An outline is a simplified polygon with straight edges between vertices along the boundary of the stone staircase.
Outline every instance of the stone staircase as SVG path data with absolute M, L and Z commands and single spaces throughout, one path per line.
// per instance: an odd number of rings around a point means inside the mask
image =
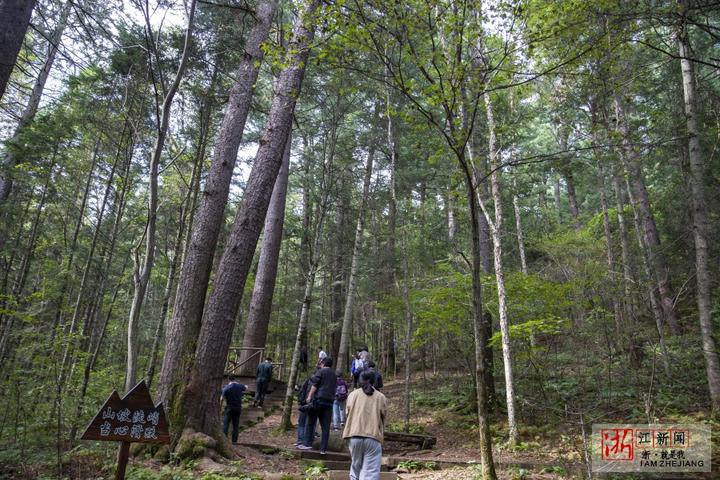
M 248 388 L 243 399 L 243 406 L 240 418 L 240 431 L 262 422 L 265 418 L 281 408 L 284 401 L 284 397 L 286 390 L 286 384 L 277 380 L 273 380 L 268 387 L 262 407 L 253 407 L 252 404 L 256 390 L 254 377 L 237 377 L 238 382 L 246 385 Z

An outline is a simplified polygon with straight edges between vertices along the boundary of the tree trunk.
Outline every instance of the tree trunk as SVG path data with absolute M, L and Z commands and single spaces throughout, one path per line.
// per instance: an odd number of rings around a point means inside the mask
M 615 256 L 612 243 L 612 234 L 610 222 L 604 171 L 602 160 L 598 160 L 598 182 L 600 186 L 600 198 L 603 221 L 603 227 L 606 240 L 606 257 L 608 269 L 608 279 L 611 286 L 616 286 L 617 270 Z M 620 293 L 615 288 L 611 288 L 610 293 L 612 301 L 616 330 L 616 337 L 620 342 L 624 336 L 625 330 L 623 323 L 623 317 L 619 299 Z
M 316 269 L 314 262 L 311 262 L 310 270 L 307 272 L 307 276 L 301 311 L 296 335 L 296 339 L 290 366 L 290 372 L 287 385 L 280 428 L 286 431 L 292 429 L 291 419 L 293 402 L 295 395 L 295 387 L 298 383 L 299 369 L 299 359 L 301 348 L 306 332 L 315 281 Z
M 73 2 L 67 1 L 62 9 L 54 30 L 48 41 L 47 55 L 44 63 L 36 79 L 27 104 L 24 109 L 17 125 L 11 138 L 6 144 L 16 144 L 20 134 L 33 120 L 37 112 L 47 79 L 55 61 L 57 50 L 67 23 Z M 17 159 L 11 149 L 6 151 L 4 157 L 0 163 L 2 170 L 0 174 L 0 204 L 8 199 L 12 186 L 12 170 L 16 164 Z M 0 17 L 2 17 L 2 5 L 9 2 L 5 0 L 0 0 Z M 23 2 L 31 5 L 35 0 Z M 2 21 L 0 21 L 0 31 L 2 28 Z M 0 89 L 0 98 L 3 93 Z M 10 0 L 10 3 L 16 1 Z
M 411 360 L 413 332 L 414 327 L 413 322 L 413 314 L 410 299 L 410 286 L 409 288 L 410 279 L 408 263 L 408 255 L 406 246 L 406 242 L 402 242 L 403 254 L 403 269 L 404 277 L 402 293 L 403 299 L 406 328 L 405 349 L 405 380 L 404 403 L 404 431 L 409 432 L 411 409 L 411 389 L 412 367 Z M 425 354 L 421 356 L 425 359 Z
M 185 224 L 190 206 L 192 190 L 190 189 L 187 193 L 180 211 L 180 222 L 177 229 L 175 241 L 173 247 L 173 256 L 170 262 L 170 266 L 163 295 L 163 301 L 160 313 L 158 316 L 151 349 L 147 372 L 145 376 L 148 389 L 152 387 L 156 366 L 157 356 L 170 305 L 177 270 L 182 253 L 183 239 L 185 232 Z M 193 178 L 196 172 L 201 166 L 197 164 L 202 162 L 202 157 L 199 157 L 199 162 L 194 165 Z
M 682 74 L 684 93 L 684 106 L 687 127 L 692 206 L 693 206 L 693 233 L 695 246 L 697 298 L 698 314 L 712 410 L 716 417 L 720 416 L 720 360 L 718 356 L 717 344 L 713 334 L 712 309 L 712 282 L 709 264 L 709 252 L 708 241 L 711 237 L 707 212 L 707 202 L 704 183 L 707 173 L 707 167 L 701 151 L 700 136 L 700 128 L 698 124 L 698 108 L 694 67 L 691 60 L 691 48 L 687 28 L 686 17 L 688 9 L 688 0 L 679 0 L 682 18 L 677 38 Z
M 21 299 L 27 280 L 31 263 L 35 250 L 41 222 L 42 215 L 45 209 L 45 205 L 52 178 L 53 171 L 55 167 L 55 152 L 53 156 L 53 161 L 49 168 L 46 180 L 43 186 L 41 196 L 33 219 L 28 242 L 15 283 L 12 290 L 12 295 L 17 305 L 16 309 L 20 309 Z M 0 339 L 0 366 L 8 354 L 12 349 L 11 340 L 12 332 L 17 315 L 11 312 L 7 325 L 5 325 L 2 337 Z
M 280 252 L 282 241 L 291 147 L 291 135 L 289 135 L 285 148 L 281 167 L 274 186 L 265 223 L 261 250 L 254 287 L 250 304 L 250 308 L 243 339 L 242 347 L 265 347 L 270 320 Z M 253 356 L 254 361 L 249 362 L 242 368 L 246 375 L 254 375 L 259 359 Z
M 446 213 L 448 236 L 448 243 L 453 244 L 457 235 L 457 223 L 455 209 L 452 194 L 448 193 L 446 197 Z
M 161 155 L 163 150 L 169 127 L 172 102 L 184 74 L 189 56 L 193 30 L 196 1 L 192 0 L 189 6 L 188 23 L 185 35 L 183 50 L 175 77 L 163 100 L 158 129 L 158 133 L 150 160 L 149 171 L 149 183 L 148 216 L 145 232 L 145 247 L 144 258 L 141 265 L 139 259 L 138 246 L 134 254 L 135 269 L 133 274 L 134 284 L 134 293 L 130 308 L 127 336 L 127 357 L 125 390 L 129 391 L 136 383 L 137 368 L 139 349 L 139 323 L 141 309 L 154 264 L 155 255 L 159 168 Z
M 31 16 L 37 0 L 0 0 L 0 100 L 3 97 L 19 52 L 30 23 Z
M 490 434 L 488 406 L 488 393 L 485 381 L 485 371 L 487 367 L 485 360 L 485 349 L 489 339 L 483 316 L 482 301 L 482 289 L 480 277 L 481 265 L 479 215 L 477 199 L 478 194 L 474 186 L 475 175 L 464 163 L 465 161 L 461 153 L 458 157 L 461 165 L 464 169 L 466 188 L 470 212 L 472 231 L 472 288 L 473 324 L 475 363 L 475 380 L 478 421 L 479 444 L 483 479 L 492 480 L 496 478 L 493 459 L 492 446 L 492 438 Z
M 397 198 L 397 181 L 396 176 L 399 157 L 399 127 L 395 112 L 392 91 L 389 86 L 386 90 L 386 104 L 385 112 L 387 119 L 386 141 L 389 155 L 388 162 L 389 175 L 388 184 L 389 188 L 388 223 L 386 278 L 388 289 L 395 288 L 397 263 L 396 250 Z M 394 324 L 391 318 L 384 325 L 385 329 L 379 333 L 385 348 L 381 358 L 382 362 L 381 368 L 387 371 L 396 370 L 395 345 L 396 345 Z
M 270 26 L 277 4 L 277 0 L 266 0 L 258 4 L 255 17 L 257 22 L 247 37 L 243 59 L 236 73 L 237 79 L 232 88 L 221 126 L 215 144 L 215 151 L 205 184 L 198 211 L 194 219 L 186 256 L 183 262 L 179 279 L 172 318 L 168 324 L 164 357 L 159 379 L 158 392 L 160 399 L 170 408 L 176 404 L 175 397 L 184 386 L 189 370 L 201 322 L 204 303 L 214 256 L 223 220 L 233 172 L 258 73 L 263 57 L 262 45 L 268 37 Z
M 494 202 L 494 221 L 490 218 L 488 210 L 483 207 L 483 211 L 489 224 L 492 236 L 494 249 L 494 264 L 498 295 L 498 305 L 500 326 L 501 330 L 506 392 L 506 403 L 508 419 L 509 437 L 509 444 L 511 448 L 518 444 L 519 438 L 515 416 L 514 384 L 513 380 L 512 357 L 510 341 L 509 323 L 507 313 L 507 298 L 504 280 L 504 270 L 502 252 L 501 232 L 503 227 L 503 216 L 499 161 L 497 157 L 496 136 L 493 108 L 489 94 L 484 94 L 485 100 L 489 138 L 488 143 L 491 174 L 491 189 Z
M 659 345 L 661 350 L 663 365 L 667 376 L 670 376 L 669 356 L 665 344 L 665 340 L 663 326 L 663 312 L 657 297 L 655 289 L 653 286 L 651 261 L 649 257 L 649 253 L 642 230 L 643 230 L 642 222 L 637 204 L 630 186 L 630 182 L 626 177 L 626 187 L 630 204 L 632 208 L 633 218 L 639 250 L 643 253 L 643 264 L 645 276 L 645 280 L 648 290 L 648 295 L 658 334 Z
M 557 218 L 558 224 L 562 223 L 561 199 L 560 183 L 560 179 L 556 176 L 554 183 L 554 200 Z
M 299 318 L 296 336 L 290 367 L 280 428 L 286 431 L 292 428 L 291 419 L 295 387 L 298 383 L 299 369 L 298 370 L 301 348 L 307 344 L 307 328 L 318 263 L 318 252 L 323 230 L 323 226 L 327 204 L 328 189 L 325 189 L 318 206 L 318 217 L 314 231 L 314 237 L 311 242 L 309 234 L 311 230 L 309 216 L 305 216 L 307 225 L 304 236 L 306 240 L 305 256 L 301 250 L 302 265 L 308 267 L 304 276 L 304 293 Z M 309 181 L 304 184 L 304 190 L 308 194 L 304 196 L 304 201 L 309 202 L 303 206 L 307 211 L 311 211 L 310 196 L 310 185 Z M 306 155 L 305 173 L 310 172 L 309 165 Z M 307 141 L 303 145 L 307 148 Z M 310 364 L 310 356 L 307 360 Z M 330 170 L 326 167 L 325 171 Z
M 514 212 L 516 224 L 516 229 L 519 254 L 520 255 L 521 269 L 522 273 L 527 275 L 528 273 L 524 240 L 521 215 L 517 193 L 517 181 L 514 173 L 512 178 L 513 186 L 513 196 L 512 194 Z
M 82 308 L 83 302 L 87 300 L 86 290 L 90 281 L 92 264 L 95 256 L 95 252 L 100 238 L 103 221 L 105 217 L 105 211 L 112 191 L 115 174 L 121 154 L 122 144 L 122 140 L 117 152 L 109 173 L 108 178 L 103 196 L 97 215 L 97 219 L 90 246 L 85 263 L 80 281 L 79 289 L 74 304 L 72 317 L 66 333 L 69 337 L 65 347 L 60 367 L 58 384 L 60 388 L 64 388 L 66 369 L 73 355 L 76 344 L 74 336 L 78 327 L 78 321 L 82 312 Z M 127 162 L 131 161 L 128 157 Z
M 348 347 L 352 329 L 352 324 L 354 297 L 357 286 L 357 277 L 365 223 L 365 212 L 368 202 L 375 150 L 374 140 L 371 140 L 365 168 L 365 172 L 361 202 L 359 209 L 352 254 L 351 267 L 349 275 L 343 319 L 342 325 L 340 346 L 337 361 L 337 369 L 343 372 L 347 370 Z
M 563 172 L 563 176 L 565 180 L 569 206 L 570 213 L 573 220 L 574 229 L 579 230 L 580 228 L 580 224 L 578 219 L 579 215 L 579 210 L 575 188 L 574 182 L 574 178 L 571 171 L 567 169 Z
M 681 333 L 676 306 L 673 297 L 672 287 L 668 278 L 668 269 L 664 257 L 660 251 L 660 238 L 651 208 L 648 193 L 644 182 L 637 152 L 632 147 L 629 128 L 623 103 L 616 93 L 614 100 L 618 127 L 622 137 L 622 155 L 628 178 L 630 182 L 635 207 L 640 217 L 642 230 L 637 233 L 644 235 L 643 244 L 648 256 L 650 272 L 650 280 L 656 282 L 660 298 L 660 305 L 665 319 L 673 336 Z
M 205 313 L 197 345 L 195 363 L 191 371 L 190 380 L 184 391 L 183 405 L 187 414 L 187 426 L 210 435 L 220 438 L 217 388 L 222 377 L 235 321 L 254 252 L 266 214 L 275 181 L 282 162 L 283 152 L 291 127 L 295 105 L 300 92 L 307 62 L 309 57 L 320 0 L 310 0 L 296 21 L 284 68 L 279 75 L 277 91 L 273 99 L 267 122 L 241 204 L 236 215 L 234 225 L 226 244 Z

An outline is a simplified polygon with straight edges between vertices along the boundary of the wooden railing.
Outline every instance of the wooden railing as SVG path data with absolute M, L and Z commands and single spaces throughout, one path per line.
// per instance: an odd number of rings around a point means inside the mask
M 255 359 L 258 365 L 264 356 L 265 348 L 261 347 L 230 347 L 228 358 L 228 368 L 225 375 L 236 374 L 240 371 L 242 366 L 247 364 L 251 361 Z M 274 371 L 275 373 L 274 378 L 280 380 L 284 378 L 284 362 L 273 362 Z M 243 359 L 241 359 L 243 352 L 252 352 L 250 355 Z M 253 371 L 250 376 L 254 375 Z

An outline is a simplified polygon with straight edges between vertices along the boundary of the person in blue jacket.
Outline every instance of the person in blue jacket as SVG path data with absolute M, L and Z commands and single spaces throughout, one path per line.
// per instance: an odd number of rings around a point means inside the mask
M 228 384 L 223 388 L 221 396 L 221 403 L 224 398 L 226 403 L 224 412 L 223 431 L 227 437 L 230 423 L 232 423 L 233 428 L 232 437 L 232 444 L 237 443 L 239 432 L 239 421 L 242 410 L 242 397 L 247 389 L 246 385 L 239 383 L 234 375 L 230 375 Z

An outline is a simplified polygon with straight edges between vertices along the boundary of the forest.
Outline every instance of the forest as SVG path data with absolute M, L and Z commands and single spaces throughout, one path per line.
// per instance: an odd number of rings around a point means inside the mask
M 119 443 L 80 439 L 113 390 L 123 396 L 143 380 L 167 417 L 169 444 L 132 443 L 127 478 L 136 480 L 333 478 L 321 461 L 299 459 L 291 446 L 298 414 L 296 393 L 323 348 L 346 375 L 356 349 L 367 347 L 383 377 L 390 408 L 385 431 L 438 440 L 431 450 L 386 441 L 387 458 L 400 458 L 392 478 L 463 479 L 661 478 L 652 472 L 601 474 L 592 468 L 593 424 L 691 424 L 713 429 L 713 469 L 680 478 L 713 478 L 720 467 L 720 241 L 720 2 L 703 0 L 0 0 L 0 479 L 115 479 Z M 238 446 L 223 435 L 220 391 L 232 371 L 254 383 L 257 364 L 272 356 L 275 383 L 262 417 L 243 425 Z

